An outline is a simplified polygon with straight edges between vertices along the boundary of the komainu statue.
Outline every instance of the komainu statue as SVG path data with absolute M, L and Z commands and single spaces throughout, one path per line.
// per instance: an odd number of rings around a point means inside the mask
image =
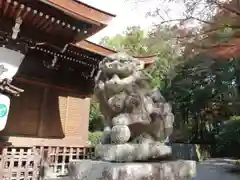
M 95 94 L 99 101 L 100 105 L 100 110 L 104 118 L 103 119 L 105 128 L 104 132 L 104 136 L 101 144 L 96 146 L 96 156 L 103 160 L 122 162 L 129 161 L 145 161 L 151 159 L 157 159 L 171 155 L 171 148 L 159 142 L 160 138 L 166 138 L 172 133 L 174 117 L 172 113 L 171 106 L 164 98 L 158 89 L 151 89 L 149 81 L 150 81 L 149 75 L 144 70 L 144 62 L 122 53 L 117 53 L 105 58 L 99 65 L 99 71 L 96 77 Z
M 105 58 L 101 63 L 99 68 L 99 72 L 96 77 L 95 94 L 99 101 L 104 125 L 104 136 L 101 143 L 95 146 L 95 155 L 94 159 L 80 160 L 72 160 L 68 167 L 69 176 L 73 179 L 84 180 L 144 180 L 164 180 L 168 179 L 175 180 L 189 180 L 196 175 L 196 161 L 179 160 L 172 152 L 172 144 L 167 145 L 159 141 L 160 137 L 167 138 L 171 133 L 174 119 L 171 110 L 171 106 L 165 100 L 158 89 L 151 89 L 149 85 L 149 76 L 144 71 L 144 63 L 136 59 L 124 54 L 118 53 Z

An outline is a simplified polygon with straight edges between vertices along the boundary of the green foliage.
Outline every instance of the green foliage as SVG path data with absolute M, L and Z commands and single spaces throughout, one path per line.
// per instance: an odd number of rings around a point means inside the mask
M 225 60 L 216 60 L 204 57 L 195 57 L 178 66 L 176 76 L 171 79 L 171 83 L 169 87 L 162 90 L 165 97 L 172 102 L 174 111 L 176 115 L 176 122 L 182 125 L 191 124 L 193 131 L 192 137 L 196 140 L 202 139 L 209 139 L 206 137 L 211 137 L 211 133 L 216 125 L 215 121 L 224 121 L 234 114 L 238 114 L 238 96 L 236 84 L 238 84 L 236 74 L 237 71 L 236 60 L 229 61 Z
M 219 135 L 217 135 L 216 140 L 216 147 L 217 153 L 221 156 L 235 157 L 239 158 L 240 156 L 240 117 L 234 117 L 233 119 L 228 121 L 227 123 L 222 126 Z
M 196 145 L 196 149 L 197 157 L 199 161 L 203 161 L 203 159 L 204 159 L 202 155 L 200 146 L 198 145 Z
M 233 163 L 235 165 L 240 166 L 240 160 L 234 160 Z
M 112 38 L 108 37 L 104 37 L 100 42 L 100 44 L 104 46 L 112 49 L 116 51 L 123 50 L 124 39 L 122 35 L 118 34 Z
M 88 137 L 88 139 L 90 146 L 94 146 L 100 143 L 100 141 L 103 135 L 103 132 L 95 131 L 97 132 L 89 132 Z
M 198 158 L 198 161 L 202 161 L 211 157 L 211 147 L 210 145 L 198 144 L 196 146 L 196 150 Z
M 235 121 L 240 121 L 240 116 L 232 116 L 230 120 L 234 121 L 237 120 Z
M 117 34 L 116 36 L 109 38 L 111 37 L 105 37 L 101 40 L 100 44 L 107 47 L 117 51 L 124 52 L 125 52 L 133 56 L 142 56 L 149 55 L 148 51 L 148 47 L 146 46 L 145 42 L 147 39 L 148 38 L 146 32 L 143 30 L 138 26 L 130 26 L 132 27 L 127 27 L 126 31 L 122 34 Z
M 89 118 L 89 131 L 93 132 L 94 131 L 103 129 L 103 124 L 101 118 L 101 114 L 99 108 L 99 104 L 97 102 L 91 101 L 90 109 Z

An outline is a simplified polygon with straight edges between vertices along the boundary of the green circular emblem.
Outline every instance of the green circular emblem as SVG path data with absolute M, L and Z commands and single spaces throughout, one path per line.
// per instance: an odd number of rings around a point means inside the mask
M 0 104 L 0 118 L 2 118 L 6 116 L 7 112 L 7 106 L 4 104 Z

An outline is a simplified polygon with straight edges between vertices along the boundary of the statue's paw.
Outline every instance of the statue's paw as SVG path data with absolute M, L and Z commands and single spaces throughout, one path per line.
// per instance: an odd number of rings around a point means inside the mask
M 150 134 L 146 133 L 142 133 L 142 134 L 132 140 L 132 143 L 140 144 L 145 143 L 151 143 L 156 141 L 154 139 Z
M 117 126 L 113 126 L 111 133 L 111 141 L 112 143 L 121 144 L 128 142 L 129 138 L 130 140 L 131 133 L 128 127 L 129 126 L 123 125 L 115 125 Z
M 104 132 L 104 134 L 101 139 L 100 142 L 102 144 L 110 144 L 111 142 L 110 132 Z
M 131 121 L 129 114 L 125 113 L 122 113 L 124 114 L 121 114 L 117 116 L 112 119 L 112 124 L 113 126 L 120 125 L 129 125 Z

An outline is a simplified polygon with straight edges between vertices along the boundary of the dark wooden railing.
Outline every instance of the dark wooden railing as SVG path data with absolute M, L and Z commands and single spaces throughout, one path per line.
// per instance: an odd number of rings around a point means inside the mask
M 94 148 L 86 147 L 49 147 L 11 147 L 3 148 L 2 153 L 0 156 L 0 180 L 4 179 L 7 180 L 37 180 L 41 174 L 41 169 L 47 164 L 48 167 L 47 172 L 55 176 L 62 176 L 67 174 L 67 167 L 70 160 L 75 159 L 89 159 L 93 158 L 94 154 Z

